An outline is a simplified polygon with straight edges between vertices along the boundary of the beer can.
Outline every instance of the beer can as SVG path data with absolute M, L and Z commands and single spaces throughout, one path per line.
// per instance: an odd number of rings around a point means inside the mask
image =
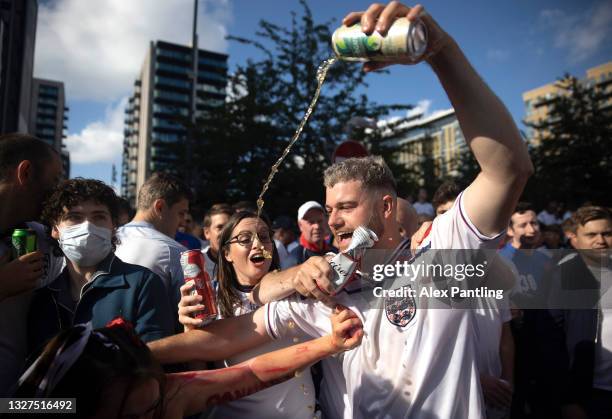
M 29 229 L 15 229 L 12 235 L 11 239 L 13 251 L 13 257 L 16 258 L 35 251 L 37 250 L 37 238 L 36 234 L 33 230 Z
M 195 282 L 195 287 L 192 293 L 202 296 L 202 302 L 204 309 L 194 314 L 194 318 L 201 319 L 205 321 L 214 319 L 218 313 L 215 295 L 211 279 L 205 268 L 205 260 L 203 254 L 198 250 L 189 250 L 181 253 L 180 257 L 180 261 L 182 268 L 185 282 L 192 280 Z
M 399 57 L 405 57 L 416 63 L 421 59 L 427 47 L 427 28 L 420 18 L 411 22 L 405 17 L 396 20 L 389 29 L 386 36 L 382 36 L 379 32 L 375 31 L 368 35 L 363 32 L 359 22 L 349 27 L 343 25 L 334 31 L 332 38 L 332 47 L 337 57 L 346 61 L 391 61 Z

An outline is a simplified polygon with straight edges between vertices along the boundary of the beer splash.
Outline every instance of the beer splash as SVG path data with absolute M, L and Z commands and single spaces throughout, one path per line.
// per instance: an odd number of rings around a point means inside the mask
M 337 61 L 337 57 L 331 57 L 323 62 L 317 69 L 317 87 L 309 106 L 291 140 L 280 157 L 271 168 L 270 172 L 257 200 L 257 218 L 259 219 L 265 202 L 263 198 L 277 172 L 279 167 L 287 156 L 295 143 L 299 138 L 305 126 L 315 107 L 320 95 L 321 89 L 327 75 L 329 68 Z M 272 254 L 263 248 L 264 257 L 268 259 L 272 259 Z

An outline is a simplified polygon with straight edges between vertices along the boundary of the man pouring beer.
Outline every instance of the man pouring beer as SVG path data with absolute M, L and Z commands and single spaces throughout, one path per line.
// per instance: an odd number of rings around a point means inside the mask
M 473 312 L 467 310 L 425 309 L 412 297 L 379 300 L 380 305 L 373 307 L 371 301 L 372 288 L 366 280 L 357 278 L 335 295 L 330 280 L 333 271 L 324 257 L 312 257 L 303 264 L 283 271 L 268 274 L 252 294 L 253 300 L 267 304 L 254 313 L 216 322 L 211 326 L 152 343 L 151 347 L 162 362 L 174 362 L 192 359 L 210 359 L 216 356 L 227 357 L 268 341 L 299 333 L 317 337 L 329 332 L 328 317 L 331 309 L 327 303 L 331 302 L 349 307 L 363 322 L 365 335 L 361 346 L 345 353 L 343 357 L 324 360 L 320 402 L 326 417 L 363 418 L 403 417 L 480 418 L 485 415 L 475 359 Z M 460 194 L 452 208 L 433 222 L 431 232 L 420 247 L 435 249 L 495 249 L 516 203 L 533 168 L 517 128 L 504 105 L 477 74 L 455 41 L 419 6 L 411 8 L 394 1 L 387 5 L 373 4 L 364 12 L 352 12 L 345 17 L 343 23 L 348 26 L 359 23 L 366 36 L 375 32 L 384 38 L 397 19 L 406 17 L 411 24 L 422 21 L 426 28 L 427 46 L 419 60 L 429 64 L 439 79 L 454 107 L 467 143 L 482 169 L 475 180 Z M 335 234 L 340 252 L 348 250 L 358 226 L 366 226 L 379 237 L 373 248 L 388 251 L 388 263 L 392 264 L 410 244 L 400 236 L 396 219 L 397 193 L 394 177 L 382 158 L 376 156 L 342 161 L 327 169 L 324 178 L 329 228 Z M 383 61 L 365 62 L 364 70 L 371 71 L 393 64 L 414 64 L 414 56 L 392 56 Z M 194 319 L 182 318 L 184 324 L 195 325 Z M 296 292 L 312 298 L 287 297 Z

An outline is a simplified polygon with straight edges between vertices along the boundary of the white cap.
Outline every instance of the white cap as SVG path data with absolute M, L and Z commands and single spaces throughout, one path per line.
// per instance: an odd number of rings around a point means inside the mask
M 299 220 L 303 219 L 307 212 L 312 209 L 318 209 L 325 213 L 324 207 L 322 205 L 315 201 L 308 201 L 301 205 L 298 210 L 298 215 L 297 219 Z

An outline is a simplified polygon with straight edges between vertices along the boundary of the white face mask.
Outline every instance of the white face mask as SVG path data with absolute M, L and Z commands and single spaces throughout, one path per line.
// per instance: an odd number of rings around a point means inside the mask
M 64 228 L 59 231 L 59 244 L 65 256 L 76 265 L 83 267 L 90 267 L 95 266 L 107 256 L 112 251 L 112 231 L 107 228 L 97 226 L 87 221 L 80 224 Z

